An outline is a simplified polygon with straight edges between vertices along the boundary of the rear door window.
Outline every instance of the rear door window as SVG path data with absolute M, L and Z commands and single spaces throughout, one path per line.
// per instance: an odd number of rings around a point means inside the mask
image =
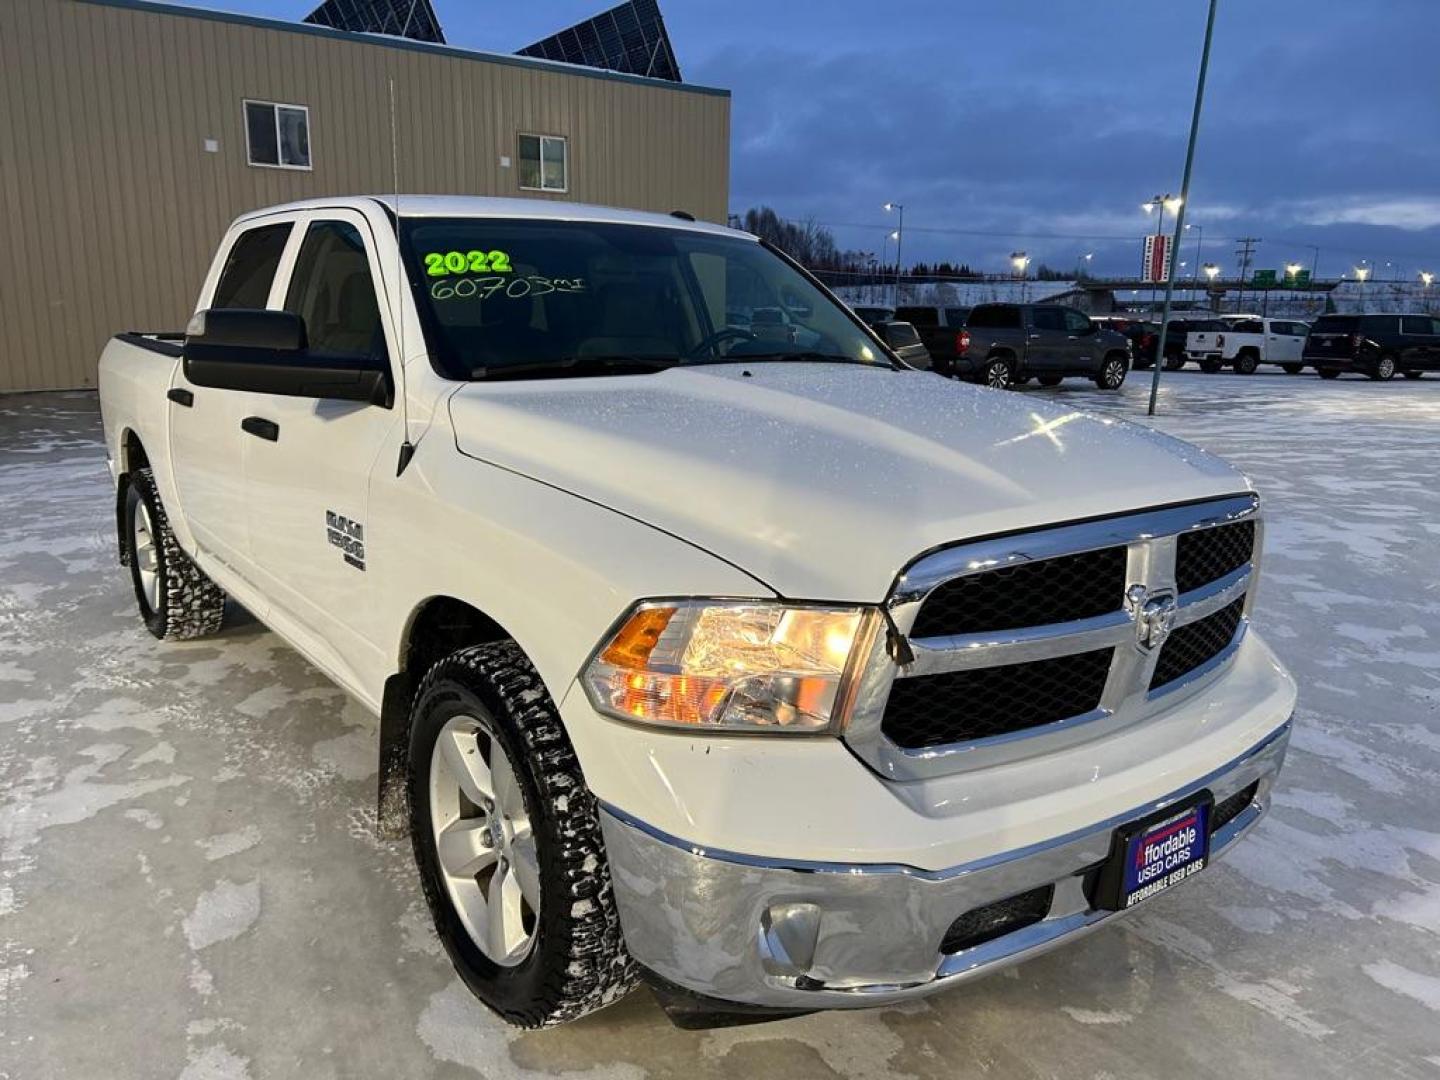
M 1091 323 L 1088 317 L 1082 312 L 1072 309 L 1063 309 L 1063 317 L 1066 329 L 1072 334 L 1081 334 L 1089 332 L 1091 328 Z
M 1401 332 L 1407 335 L 1428 335 L 1432 333 L 1432 319 L 1422 316 L 1403 316 L 1401 320 Z
M 1062 309 L 1053 307 L 1035 307 L 1032 312 L 1032 322 L 1035 329 L 1047 331 L 1066 332 L 1066 320 Z
M 1264 334 L 1264 324 L 1259 320 L 1240 320 L 1234 323 L 1233 328 L 1234 332 L 1244 334 Z
M 1350 334 L 1358 331 L 1360 320 L 1355 316 L 1327 315 L 1318 317 L 1312 327 L 1312 332 L 1318 334 Z
M 230 249 L 210 306 L 214 308 L 262 309 L 266 307 L 270 290 L 284 249 L 293 228 L 293 222 L 255 227 L 240 234 Z
M 950 327 L 961 327 L 965 325 L 970 309 L 962 307 L 945 308 L 946 325 Z
M 974 308 L 970 313 L 967 324 L 973 328 L 1017 329 L 1021 326 L 1019 307 L 1004 305 L 988 305 Z

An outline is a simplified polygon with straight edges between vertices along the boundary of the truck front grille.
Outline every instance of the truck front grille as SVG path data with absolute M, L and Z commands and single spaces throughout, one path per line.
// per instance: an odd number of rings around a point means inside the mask
M 898 578 L 889 606 L 897 628 L 906 635 L 915 659 L 900 666 L 885 656 L 858 703 L 847 738 L 886 775 L 902 778 L 946 772 L 944 760 L 958 754 L 950 768 L 1010 758 L 977 751 L 1126 712 L 1141 717 L 1151 701 L 1193 681 L 1185 677 L 1224 660 L 1244 636 L 1245 606 L 1260 538 L 1257 498 L 1244 495 L 959 545 L 924 557 Z
M 1182 534 L 1177 540 L 1176 583 L 1178 593 L 1186 593 L 1224 577 L 1250 562 L 1253 554 L 1255 539 L 1255 525 L 1253 521 L 1244 521 Z
M 1124 545 L 1032 562 L 952 579 L 936 588 L 923 603 L 911 632 L 914 637 L 929 638 L 1043 625 L 1097 616 L 1119 610 L 1123 601 L 1127 556 Z
M 1215 657 L 1233 641 L 1242 617 L 1244 600 L 1242 596 L 1218 612 L 1173 631 L 1162 647 L 1159 658 L 1150 681 L 1150 689 L 1155 690 L 1189 674 Z
M 1098 709 L 1115 650 L 1109 648 L 1044 660 L 901 679 L 894 683 L 881 730 L 899 747 L 914 749 L 1004 735 L 1056 722 Z

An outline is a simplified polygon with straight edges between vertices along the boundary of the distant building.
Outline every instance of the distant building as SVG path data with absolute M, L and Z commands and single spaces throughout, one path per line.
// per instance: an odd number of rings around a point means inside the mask
M 305 17 L 304 22 L 352 32 L 390 35 L 425 42 L 443 44 L 445 40 L 437 18 L 429 0 L 327 0 Z
M 109 335 L 127 329 L 182 329 L 189 318 L 215 245 L 234 216 L 257 207 L 321 195 L 393 192 L 390 83 L 395 87 L 400 185 L 405 192 L 463 193 L 571 200 L 664 212 L 682 208 L 705 220 L 724 222 L 728 199 L 730 98 L 727 91 L 520 56 L 463 51 L 449 46 L 135 0 L 0 0 L 0 188 L 8 211 L 0 252 L 0 391 L 94 386 L 97 357 Z
M 678 82 L 683 80 L 656 0 L 628 0 L 613 8 L 520 50 L 517 54 Z

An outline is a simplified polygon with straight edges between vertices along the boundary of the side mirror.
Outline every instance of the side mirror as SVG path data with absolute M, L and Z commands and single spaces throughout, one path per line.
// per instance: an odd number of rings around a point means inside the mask
M 286 311 L 244 309 L 210 309 L 196 313 L 188 326 L 182 352 L 185 377 L 193 385 L 297 397 L 355 401 L 390 407 L 392 399 L 388 364 L 382 356 L 328 356 L 309 353 L 304 319 Z

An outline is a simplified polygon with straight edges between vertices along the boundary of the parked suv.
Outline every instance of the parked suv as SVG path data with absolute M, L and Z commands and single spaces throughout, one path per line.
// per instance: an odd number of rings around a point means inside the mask
M 899 306 L 891 317 L 912 324 L 931 356 L 932 370 L 948 376 L 969 376 L 973 374 L 968 365 L 961 357 L 959 343 L 971 308 L 960 306 L 912 306 Z
M 1091 377 L 1102 389 L 1119 389 L 1130 367 L 1130 344 L 1122 334 L 1097 327 L 1082 311 L 1057 305 L 1000 303 L 979 305 L 971 310 L 965 332 L 959 336 L 957 366 L 991 387 L 1002 388 L 1037 378 L 1042 386 L 1054 386 L 1067 376 Z
M 1315 368 L 1322 378 L 1331 379 L 1346 371 L 1361 372 L 1376 380 L 1390 380 L 1397 372 L 1416 380 L 1427 370 L 1440 370 L 1440 320 L 1427 315 L 1367 314 L 1363 315 L 1323 315 L 1311 327 L 1303 351 L 1303 365 Z

